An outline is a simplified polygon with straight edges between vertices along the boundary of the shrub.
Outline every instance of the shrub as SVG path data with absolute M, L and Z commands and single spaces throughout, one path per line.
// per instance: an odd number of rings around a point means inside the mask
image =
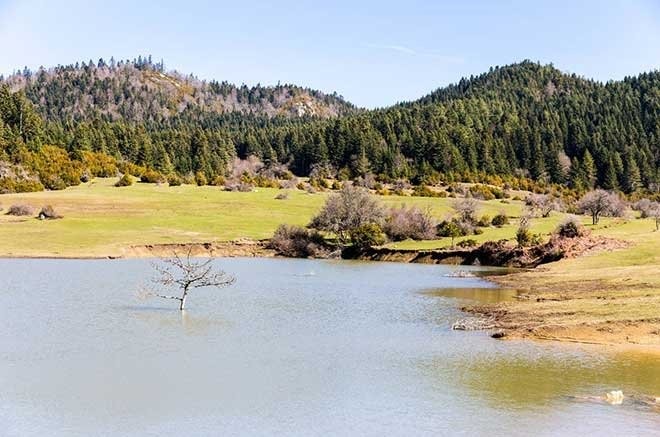
M 375 176 L 371 173 L 368 173 L 363 176 L 360 176 L 355 179 L 354 184 L 356 186 L 365 188 L 370 189 L 375 189 L 377 184 Z
M 452 242 L 452 247 L 454 246 L 454 242 L 455 238 L 465 235 L 464 230 L 458 225 L 456 219 L 450 220 L 445 220 L 437 225 L 437 235 L 441 237 L 450 237 Z
M 298 184 L 298 182 L 297 178 L 293 177 L 292 179 L 285 180 L 280 183 L 279 185 L 280 189 L 296 189 Z
M 471 193 L 473 197 L 484 200 L 490 200 L 495 199 L 495 196 L 489 187 L 485 185 L 474 185 L 469 188 L 469 192 Z
M 334 181 L 333 182 L 331 188 L 333 190 L 341 190 L 342 188 L 342 183 L 336 180 Z
M 48 219 L 57 219 L 62 218 L 62 216 L 56 213 L 54 209 L 51 205 L 45 205 L 40 211 L 37 217 L 41 220 Z
M 532 241 L 533 236 L 529 228 L 530 224 L 530 220 L 528 216 L 523 216 L 520 220 L 519 226 L 516 232 L 516 239 L 518 246 L 523 247 L 530 245 Z
M 532 214 L 536 216 L 549 217 L 552 211 L 556 211 L 561 209 L 561 205 L 558 199 L 555 198 L 548 194 L 536 194 L 532 193 L 525 198 L 525 204 Z
M 288 199 L 289 195 L 289 193 L 287 192 L 281 192 L 283 193 L 279 193 L 275 196 L 275 200 L 284 200 Z
M 476 240 L 474 239 L 465 239 L 456 244 L 456 246 L 463 248 L 475 247 L 478 244 Z
M 280 225 L 275 232 L 273 237 L 268 244 L 268 247 L 275 250 L 280 254 L 284 256 L 301 258 L 321 256 L 328 253 L 328 247 L 322 235 L 318 231 L 310 230 L 298 226 Z
M 163 181 L 163 179 L 162 175 L 158 172 L 154 170 L 149 169 L 142 173 L 140 177 L 140 182 L 147 183 L 158 183 Z
M 501 227 L 509 223 L 509 220 L 506 214 L 502 212 L 501 212 L 494 216 L 491 222 L 492 225 L 497 227 Z
M 477 225 L 477 226 L 482 227 L 489 227 L 491 224 L 491 220 L 490 216 L 486 215 L 484 215 L 478 220 Z
M 655 206 L 655 202 L 653 202 L 649 199 L 643 198 L 635 202 L 632 206 L 633 210 L 640 212 L 640 218 L 647 218 L 651 216 L 651 212 Z
M 17 216 L 29 216 L 33 214 L 34 213 L 34 209 L 30 206 L 25 204 L 16 204 L 12 206 L 11 205 L 6 214 L 8 215 Z
M 385 236 L 381 228 L 378 224 L 372 222 L 370 223 L 365 223 L 358 227 L 353 229 L 349 232 L 352 245 L 359 248 L 367 248 L 384 244 L 386 240 Z
M 0 194 L 30 192 L 43 191 L 45 187 L 41 183 L 41 182 L 35 179 L 24 178 L 4 177 L 0 177 Z
M 124 187 L 132 185 L 133 183 L 132 177 L 127 173 L 126 173 L 115 183 L 115 187 Z
M 182 185 L 182 180 L 178 175 L 174 174 L 173 174 L 169 176 L 168 175 L 167 181 L 169 186 L 173 187 Z
M 458 216 L 460 221 L 463 222 L 473 224 L 476 222 L 476 214 L 478 206 L 478 202 L 473 198 L 468 197 L 464 198 L 458 199 L 452 202 L 452 207 L 455 211 Z
M 268 178 L 264 176 L 260 175 L 259 175 L 255 177 L 254 176 L 253 181 L 254 185 L 258 187 L 265 188 L 279 188 L 280 185 L 278 181 L 275 179 Z
M 237 192 L 251 192 L 254 188 L 252 184 L 241 182 L 229 182 L 225 185 L 225 189 L 226 191 Z
M 600 216 L 607 216 L 620 217 L 624 215 L 626 206 L 622 199 L 615 193 L 611 193 L 601 189 L 597 189 L 586 193 L 579 201 L 577 206 L 579 212 L 591 214 L 592 220 L 592 224 L 595 225 L 599 222 Z
M 429 209 L 423 210 L 415 206 L 407 208 L 403 205 L 399 208 L 392 208 L 389 212 L 384 223 L 383 230 L 389 238 L 395 241 L 399 241 L 407 239 L 420 240 L 431 239 L 435 237 L 436 233 L 436 221 L 432 216 Z
M 412 195 L 420 197 L 447 197 L 447 193 L 443 191 L 439 192 L 432 189 L 425 185 L 418 185 L 413 188 Z
M 582 225 L 578 219 L 574 216 L 569 216 L 560 223 L 556 229 L 555 233 L 561 237 L 566 238 L 574 238 L 582 236 L 584 234 L 584 230 Z
M 264 166 L 260 159 L 254 155 L 250 155 L 245 159 L 235 158 L 232 163 L 231 168 L 231 175 L 233 179 L 238 179 L 245 175 L 251 177 L 256 175 Z
M 196 172 L 194 177 L 196 185 L 200 186 L 204 186 L 208 184 L 208 182 L 207 178 L 203 172 L 199 171 L 197 172 Z
M 213 179 L 208 183 L 213 186 L 220 187 L 225 185 L 226 181 L 224 177 L 220 175 L 216 175 L 218 176 L 213 177 Z
M 380 203 L 376 197 L 372 195 L 365 189 L 346 184 L 339 193 L 331 195 L 326 201 L 322 209 L 311 221 L 310 227 L 320 230 L 331 232 L 337 235 L 341 243 L 347 243 L 351 232 L 366 224 L 372 223 L 380 225 L 383 221 L 384 215 L 383 209 Z

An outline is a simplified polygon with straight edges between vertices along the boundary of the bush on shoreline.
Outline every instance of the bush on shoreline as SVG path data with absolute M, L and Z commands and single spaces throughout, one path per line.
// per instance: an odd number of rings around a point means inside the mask
M 324 237 L 319 232 L 297 226 L 287 225 L 280 225 L 276 230 L 272 238 L 268 244 L 269 248 L 274 250 L 283 256 L 296 258 L 323 257 L 329 253 L 329 247 L 326 243 Z

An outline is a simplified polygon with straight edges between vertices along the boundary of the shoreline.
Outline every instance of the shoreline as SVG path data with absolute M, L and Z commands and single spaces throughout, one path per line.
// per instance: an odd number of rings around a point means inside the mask
M 563 292 L 571 285 L 557 286 L 546 289 L 539 287 L 538 280 L 544 272 L 534 269 L 518 272 L 514 272 L 499 276 L 489 275 L 483 278 L 496 284 L 501 288 L 513 290 L 519 293 L 517 301 L 478 305 L 465 305 L 461 310 L 474 316 L 487 318 L 493 321 L 495 331 L 504 332 L 502 339 L 517 339 L 595 345 L 635 350 L 660 355 L 660 310 L 657 317 L 637 319 L 609 319 L 606 314 L 591 320 L 581 320 L 579 314 L 580 300 L 587 300 L 589 296 L 554 297 Z M 603 306 L 609 305 L 618 298 L 610 297 L 610 303 L 604 298 Z M 607 294 L 605 289 L 599 294 Z M 562 314 L 564 308 L 570 310 Z M 549 305 L 550 311 L 544 305 Z
M 473 304 L 460 308 L 464 313 L 493 320 L 495 324 L 494 330 L 504 333 L 503 339 L 517 339 L 607 346 L 613 348 L 623 348 L 660 354 L 660 310 L 656 316 L 645 319 L 625 319 L 611 320 L 605 315 L 587 320 L 569 316 L 574 312 L 578 314 L 580 305 L 585 298 L 581 291 L 599 290 L 599 294 L 606 295 L 610 292 L 622 292 L 619 288 L 601 285 L 598 279 L 584 279 L 574 294 L 567 291 L 574 283 L 560 281 L 555 284 L 542 284 L 544 277 L 556 262 L 539 267 L 518 270 L 500 275 L 487 275 L 482 277 L 502 288 L 514 290 L 520 295 L 517 301 L 492 304 Z M 6 254 L 0 255 L 4 259 L 41 259 L 96 260 L 133 259 L 170 256 L 175 251 L 191 251 L 192 256 L 206 256 L 215 258 L 250 257 L 282 257 L 267 246 L 268 240 L 239 239 L 223 242 L 150 244 L 130 246 L 119 250 L 119 254 L 97 255 L 76 255 L 72 256 L 48 254 L 26 256 Z M 475 260 L 479 260 L 478 249 L 440 250 L 413 250 L 380 248 L 357 254 L 348 258 L 368 261 L 463 265 L 474 265 Z M 623 298 L 610 296 L 608 299 L 615 302 Z M 578 258 L 565 258 L 562 262 L 572 262 Z M 492 266 L 476 262 L 484 267 L 504 267 L 500 265 Z M 605 300 L 602 305 L 610 305 L 603 296 L 596 297 Z M 553 311 L 548 311 L 548 304 Z

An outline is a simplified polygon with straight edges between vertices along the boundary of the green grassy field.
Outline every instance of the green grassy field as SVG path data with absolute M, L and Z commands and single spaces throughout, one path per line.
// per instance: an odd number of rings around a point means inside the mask
M 116 179 L 100 179 L 61 191 L 0 195 L 0 206 L 6 210 L 13 204 L 26 203 L 37 209 L 46 204 L 51 204 L 64 219 L 51 221 L 40 221 L 32 217 L 13 217 L 0 214 L 0 254 L 7 256 L 56 256 L 71 257 L 121 255 L 122 248 L 133 245 L 149 244 L 228 241 L 239 238 L 263 239 L 271 236 L 280 223 L 303 225 L 320 209 L 328 193 L 309 194 L 298 190 L 291 190 L 287 200 L 275 200 L 275 196 L 282 190 L 261 188 L 249 193 L 227 192 L 215 187 L 180 186 L 176 187 L 160 186 L 153 184 L 136 184 L 129 187 L 117 188 L 113 186 Z M 433 214 L 442 220 L 451 213 L 451 199 L 387 196 L 381 198 L 386 205 L 414 204 L 423 208 L 430 207 Z M 511 216 L 518 216 L 523 208 L 520 202 L 505 204 L 495 200 L 481 203 L 479 214 L 494 215 L 501 211 Z M 474 238 L 480 241 L 513 237 L 515 230 L 515 219 L 512 224 L 499 229 L 489 228 L 485 233 Z M 435 248 L 450 245 L 449 238 L 425 242 L 400 242 L 395 246 L 410 248 Z M 557 218 L 533 221 L 534 232 L 550 231 L 558 219 Z
M 566 259 L 539 267 L 530 271 L 492 279 L 504 286 L 524 294 L 529 298 L 513 302 L 475 308 L 480 312 L 497 318 L 503 327 L 511 328 L 514 334 L 527 337 L 611 344 L 636 344 L 660 353 L 660 232 L 655 231 L 654 221 L 650 219 L 618 220 L 594 230 L 594 234 L 623 240 L 629 243 L 629 247 L 608 251 L 599 251 L 576 258 Z

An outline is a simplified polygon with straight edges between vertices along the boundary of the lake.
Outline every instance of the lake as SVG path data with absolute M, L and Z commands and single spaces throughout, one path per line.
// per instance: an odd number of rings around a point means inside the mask
M 660 413 L 626 399 L 622 406 L 577 401 L 572 396 L 601 396 L 611 390 L 623 390 L 624 394 L 660 396 L 660 359 L 656 356 L 597 347 L 545 342 L 492 340 L 486 332 L 451 331 L 451 323 L 464 316 L 458 308 L 474 299 L 486 301 L 511 298 L 481 279 L 446 277 L 457 267 L 411 264 L 251 258 L 217 260 L 217 264 L 238 279 L 231 288 L 193 290 L 183 315 L 174 301 L 138 298 L 140 284 L 152 275 L 149 260 L 0 260 L 0 333 L 0 436 L 65 436 L 358 435 L 362 436 L 485 435 L 660 435 Z

